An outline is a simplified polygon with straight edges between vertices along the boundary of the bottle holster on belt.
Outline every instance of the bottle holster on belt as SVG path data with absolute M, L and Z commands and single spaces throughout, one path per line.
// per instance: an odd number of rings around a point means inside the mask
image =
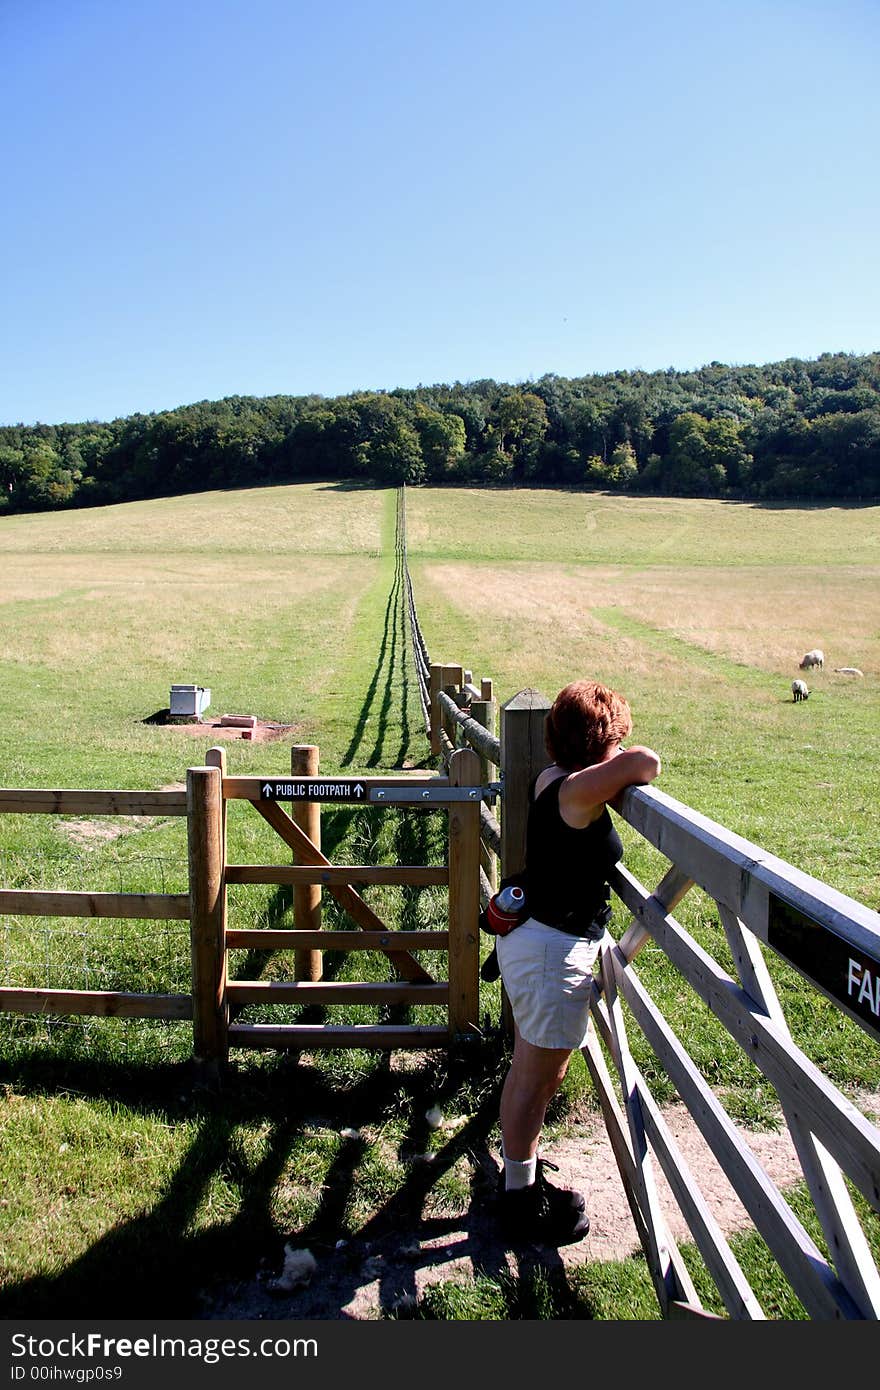
M 524 897 L 519 884 L 514 885 L 506 882 L 499 891 L 491 897 L 485 909 L 480 915 L 480 927 L 489 934 L 496 936 L 505 936 L 528 916 Z M 514 894 L 519 899 L 515 906 L 510 906 L 505 900 L 511 898 Z
M 496 899 L 494 896 L 489 902 L 485 910 L 486 925 L 484 929 L 492 935 L 505 936 L 523 920 L 523 912 L 507 912 L 497 906 Z

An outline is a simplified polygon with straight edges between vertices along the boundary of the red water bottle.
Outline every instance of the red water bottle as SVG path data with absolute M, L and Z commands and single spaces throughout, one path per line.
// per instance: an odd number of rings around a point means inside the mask
M 497 935 L 503 936 L 520 923 L 525 905 L 525 895 L 523 889 L 514 885 L 508 885 L 490 899 L 486 909 L 486 916 L 490 931 Z

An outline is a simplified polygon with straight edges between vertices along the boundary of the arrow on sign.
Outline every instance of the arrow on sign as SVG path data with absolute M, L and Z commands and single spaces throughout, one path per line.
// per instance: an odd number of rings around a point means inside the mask
M 352 789 L 353 795 L 359 799 L 364 796 L 365 789 L 363 785 L 357 782 Z
M 274 789 L 271 783 L 267 783 L 263 786 L 262 790 L 264 797 L 271 797 Z

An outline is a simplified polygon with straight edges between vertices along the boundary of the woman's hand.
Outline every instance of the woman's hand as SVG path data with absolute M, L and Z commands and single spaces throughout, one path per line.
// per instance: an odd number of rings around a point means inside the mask
M 626 766 L 626 772 L 628 779 L 622 786 L 650 783 L 661 773 L 661 761 L 659 755 L 653 750 L 645 746 L 636 745 L 624 750 L 619 750 L 619 756 L 629 759 Z
M 661 761 L 658 754 L 648 747 L 638 745 L 625 749 L 613 744 L 602 761 L 570 774 L 564 779 L 559 795 L 560 812 L 564 821 L 573 828 L 582 828 L 598 818 L 605 804 L 613 799 L 628 786 L 650 784 L 661 772 Z

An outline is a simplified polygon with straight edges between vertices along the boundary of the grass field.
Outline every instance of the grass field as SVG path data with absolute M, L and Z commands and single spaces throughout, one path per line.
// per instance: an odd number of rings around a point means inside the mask
M 875 811 L 869 796 L 880 766 L 880 508 L 803 510 L 669 499 L 640 500 L 569 494 L 474 491 L 450 494 L 420 489 L 408 495 L 409 562 L 433 659 L 453 661 L 460 650 L 474 670 L 494 676 L 502 699 L 529 685 L 552 697 L 566 681 L 585 674 L 605 681 L 628 695 L 635 717 L 634 737 L 657 748 L 663 758 L 662 790 L 874 907 L 880 904 Z M 811 699 L 795 707 L 789 688 L 803 653 L 815 646 L 826 651 L 826 670 L 807 674 Z M 854 666 L 865 672 L 863 680 L 834 674 L 833 666 Z M 503 537 L 507 563 L 492 559 Z
M 492 679 L 501 702 L 527 686 L 551 696 L 570 678 L 591 674 L 626 692 L 633 707 L 636 737 L 661 751 L 663 790 L 875 909 L 880 907 L 876 789 L 880 777 L 880 507 L 808 509 L 551 492 L 416 489 L 407 493 L 409 559 L 422 627 L 434 661 L 459 662 Z M 0 706 L 4 714 L 0 786 L 151 787 L 179 785 L 215 739 L 149 722 L 181 680 L 211 687 L 210 715 L 248 712 L 290 727 L 278 744 L 228 743 L 231 774 L 283 775 L 292 742 L 319 744 L 323 771 L 381 771 L 430 766 L 394 568 L 394 491 L 305 484 L 2 520 L 0 535 Z M 223 1104 L 188 1087 L 186 1026 L 6 1020 L 1 1023 L 4 1126 L 0 1158 L 5 1220 L 0 1314 L 71 1317 L 100 1305 L 117 1314 L 189 1316 L 208 1277 L 235 1279 L 296 1231 L 314 1249 L 412 1215 L 412 1204 L 441 1215 L 469 1200 L 468 1147 L 493 1141 L 502 1057 L 484 1056 L 468 1074 L 431 1057 L 401 1071 L 376 1054 L 322 1054 L 300 1061 L 238 1055 Z M 187 879 L 184 823 L 11 816 L 0 819 L 0 886 L 183 891 Z M 0 956 L 5 983 L 185 990 L 190 948 L 185 925 L 0 919 Z M 426 1316 L 646 1316 L 643 1270 L 585 1272 L 528 1300 L 522 1289 L 478 1282 L 462 1303 L 437 1292 Z M 852 1090 L 880 1085 L 877 1048 L 780 969 L 779 983 L 796 1028 L 836 1084 Z M 347 862 L 442 859 L 442 824 L 342 810 L 325 814 L 325 848 Z M 687 1020 L 688 1046 L 745 1118 L 769 1124 L 772 1105 L 736 1049 L 705 1017 Z M 421 1116 L 436 1098 L 471 1118 L 464 1142 L 446 1149 L 427 1192 L 412 1182 L 411 1156 L 442 1139 L 427 1133 Z M 230 810 L 230 851 L 241 862 L 277 861 L 271 834 L 245 806 Z M 405 924 L 442 921 L 442 894 L 369 890 L 373 902 Z M 253 888 L 232 895 L 231 925 L 273 924 L 288 907 L 283 892 Z M 686 994 L 649 947 L 639 969 L 672 1018 L 688 1008 Z M 550 1119 L 561 1131 L 592 1103 L 583 1066 L 574 1066 Z M 825 649 L 826 670 L 807 674 L 811 699 L 795 706 L 789 690 L 801 654 L 815 645 Z M 658 857 L 627 832 L 627 863 L 649 884 L 663 871 Z M 717 951 L 719 931 L 704 903 L 687 900 L 686 925 Z M 287 963 L 269 955 L 239 969 L 284 977 Z M 362 1126 L 366 1137 L 354 1155 L 340 1131 Z M 497 987 L 486 992 L 487 1022 L 497 1019 Z M 133 1261 L 139 1271 L 120 1286 L 118 1261 Z M 385 959 L 367 957 L 366 970 L 381 978 Z M 834 674 L 841 665 L 860 667 L 863 679 Z

